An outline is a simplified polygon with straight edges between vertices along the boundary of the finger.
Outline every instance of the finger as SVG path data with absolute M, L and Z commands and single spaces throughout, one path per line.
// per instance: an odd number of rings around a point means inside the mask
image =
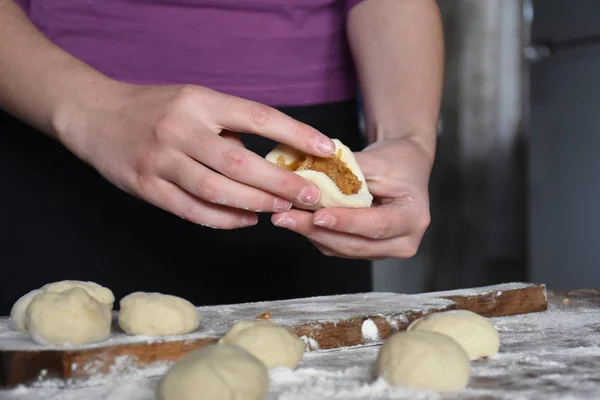
M 180 145 L 181 149 L 192 158 L 218 172 L 236 181 L 293 201 L 309 205 L 315 204 L 318 200 L 320 195 L 318 188 L 312 183 L 299 175 L 279 167 L 253 152 L 234 144 L 218 136 L 189 135 L 187 145 Z
M 282 112 L 274 108 L 252 101 L 215 92 L 208 96 L 207 107 L 207 112 L 213 120 L 217 124 L 223 129 L 244 133 L 259 135 L 290 146 L 301 151 L 320 157 L 329 157 L 335 152 L 335 145 L 330 138 L 308 125 L 296 120 Z
M 363 259 L 373 261 L 377 261 L 386 259 L 387 257 L 378 256 L 366 257 L 362 257 L 354 256 L 354 257 L 346 255 L 336 252 L 328 247 L 321 244 L 315 241 L 310 242 L 324 255 L 330 257 L 342 258 L 347 259 Z
M 382 240 L 372 239 L 341 232 L 337 232 L 315 226 L 312 222 L 312 216 L 306 212 L 296 210 L 292 210 L 287 212 L 273 214 L 271 221 L 277 226 L 291 230 L 304 236 L 308 239 L 328 248 L 330 251 L 347 258 L 380 259 L 391 257 L 396 258 L 409 258 L 415 255 L 420 242 L 420 237 L 412 236 L 408 236 Z
M 332 230 L 361 236 L 374 239 L 385 239 L 402 236 L 406 236 L 416 231 L 418 218 L 418 213 L 413 205 L 398 201 L 374 207 L 361 209 L 337 208 L 329 208 L 317 210 L 313 215 L 312 221 L 315 225 Z
M 235 133 L 230 131 L 225 130 L 221 132 L 220 136 L 231 143 L 245 148 L 245 146 L 241 138 L 239 133 Z
M 362 151 L 360 152 L 355 152 L 354 155 L 357 163 L 360 167 L 361 171 L 367 179 L 377 175 L 377 173 L 381 173 L 383 167 L 388 168 L 384 161 L 377 157 L 373 157 L 373 155 L 368 152 Z
M 292 202 L 255 188 L 232 180 L 209 169 L 184 154 L 180 153 L 174 157 L 168 168 L 160 172 L 164 178 L 179 186 L 187 192 L 201 199 L 214 204 L 257 212 L 278 212 L 290 210 Z
M 184 219 L 196 224 L 217 229 L 233 229 L 247 227 L 255 225 L 258 221 L 257 215 L 247 211 L 228 208 L 202 201 L 186 192 L 173 183 L 163 180 L 158 179 L 147 185 L 147 189 L 143 193 L 145 199 L 151 203 Z

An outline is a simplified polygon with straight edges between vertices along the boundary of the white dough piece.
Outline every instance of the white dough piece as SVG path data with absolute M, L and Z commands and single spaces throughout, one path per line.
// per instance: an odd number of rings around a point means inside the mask
M 118 324 L 126 333 L 134 335 L 162 336 L 186 334 L 196 330 L 199 325 L 200 318 L 199 313 L 193 304 L 186 300 L 176 296 L 158 293 L 134 292 L 121 299 L 118 317 Z
M 271 321 L 259 320 L 237 321 L 229 330 L 218 342 L 236 345 L 243 348 L 252 354 L 262 362 L 269 368 L 282 367 L 294 369 L 302 359 L 305 351 L 305 343 L 293 333 Z
M 454 340 L 448 336 L 435 332 L 421 331 L 413 332 L 398 332 L 391 335 L 380 348 L 376 362 L 376 374 L 392 385 L 424 390 L 446 392 L 462 390 L 467 386 L 470 378 L 471 370 L 470 361 L 464 349 Z
M 11 325 L 13 329 L 18 331 L 22 333 L 27 333 L 27 330 L 25 326 L 25 314 L 27 309 L 32 299 L 38 294 L 43 292 L 39 289 L 35 289 L 20 297 L 14 304 L 11 310 L 10 317 Z
M 158 400 L 215 400 L 219 399 L 242 400 L 263 400 L 268 392 L 269 384 L 268 368 L 255 357 L 240 347 L 234 345 L 213 343 L 205 346 L 189 354 L 174 364 L 159 383 L 158 388 Z
M 112 290 L 102 286 L 97 283 L 89 281 L 67 280 L 50 283 L 42 286 L 41 290 L 56 293 L 60 293 L 73 288 L 80 288 L 86 291 L 88 295 L 92 297 L 102 305 L 109 319 L 112 317 L 113 304 L 115 299 Z
M 24 323 L 26 310 L 31 300 L 39 293 L 46 292 L 60 293 L 73 288 L 78 287 L 83 289 L 92 297 L 102 304 L 108 318 L 111 318 L 114 300 L 114 296 L 111 290 L 93 282 L 70 280 L 64 280 L 46 284 L 40 288 L 31 291 L 24 295 L 15 302 L 11 310 L 10 317 L 12 328 L 22 333 L 28 333 Z
M 449 311 L 431 314 L 412 322 L 407 329 L 409 331 L 432 331 L 448 335 L 458 342 L 465 349 L 471 360 L 482 358 L 490 358 L 497 354 L 500 345 L 498 332 L 492 324 L 484 317 L 470 311 L 464 310 L 453 310 Z
M 111 320 L 106 318 L 105 310 L 101 304 L 81 288 L 77 287 L 58 293 L 44 291 L 34 296 L 26 310 L 25 319 L 25 325 L 32 338 L 36 343 L 44 345 L 79 345 L 101 341 L 107 338 L 110 334 Z
M 336 153 L 341 152 L 340 158 L 362 183 L 361 187 L 357 194 L 349 195 L 342 193 L 332 179 L 322 172 L 310 170 L 302 170 L 293 172 L 312 182 L 320 190 L 320 197 L 317 203 L 312 206 L 301 204 L 293 204 L 297 208 L 308 210 L 315 210 L 327 207 L 366 208 L 372 206 L 373 197 L 370 192 L 364 175 L 360 168 L 352 151 L 338 139 L 332 139 L 336 146 Z M 283 157 L 286 165 L 303 158 L 305 154 L 284 144 L 278 144 L 271 152 L 266 155 L 265 159 L 277 165 L 279 157 Z

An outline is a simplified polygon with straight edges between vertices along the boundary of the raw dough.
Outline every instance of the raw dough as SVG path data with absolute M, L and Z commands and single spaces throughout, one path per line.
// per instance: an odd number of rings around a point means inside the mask
M 25 326 L 25 314 L 27 309 L 32 299 L 38 294 L 43 292 L 39 289 L 34 289 L 21 297 L 15 302 L 11 310 L 10 317 L 11 324 L 13 329 L 18 331 L 22 333 L 27 333 L 27 330 Z
M 252 354 L 264 363 L 268 368 L 283 367 L 294 369 L 298 364 L 302 358 L 305 351 L 305 343 L 293 333 L 273 322 L 265 320 L 253 320 L 249 321 L 240 321 L 234 324 L 224 336 L 218 342 L 236 345 L 243 348 Z
M 500 346 L 498 333 L 494 326 L 484 317 L 470 311 L 464 310 L 453 310 L 445 312 L 434 313 L 412 322 L 407 329 L 409 331 L 420 331 L 424 330 L 437 332 L 448 335 L 458 342 L 465 349 L 471 360 L 487 357 L 488 358 L 493 357 L 498 351 Z
M 454 340 L 448 336 L 436 332 L 422 331 L 398 332 L 391 335 L 380 348 L 376 362 L 376 374 L 392 385 L 403 386 L 418 389 L 438 391 L 456 391 L 467 387 L 471 371 L 470 361 L 464 349 Z
M 242 400 L 263 400 L 268 392 L 269 384 L 268 370 L 264 364 L 245 350 L 235 345 L 213 343 L 191 353 L 175 363 L 160 382 L 158 388 L 158 395 L 160 400 L 215 400 L 219 399 Z
M 88 294 L 102 304 L 108 319 L 111 318 L 114 300 L 114 296 L 111 290 L 93 282 L 89 282 L 72 280 L 65 280 L 46 284 L 39 289 L 35 289 L 24 295 L 15 302 L 11 310 L 10 318 L 13 329 L 23 333 L 28 333 L 25 324 L 25 315 L 28 305 L 35 295 L 45 292 L 60 293 L 72 288 L 77 287 L 84 289 Z
M 41 290 L 56 293 L 60 293 L 73 288 L 80 288 L 86 291 L 88 295 L 92 297 L 102 305 L 108 318 L 112 318 L 112 311 L 115 298 L 111 290 L 94 282 L 71 280 L 65 280 L 51 283 L 42 286 Z
M 320 192 L 320 197 L 318 202 L 312 206 L 301 204 L 293 204 L 297 208 L 308 210 L 315 210 L 326 207 L 367 208 L 372 205 L 373 197 L 368 188 L 366 180 L 351 150 L 337 139 L 332 139 L 336 146 L 336 154 L 341 154 L 339 157 L 354 174 L 362 184 L 357 194 L 347 195 L 343 193 L 329 176 L 322 172 L 310 170 L 293 171 L 297 174 L 305 178 L 315 184 Z M 265 159 L 277 165 L 279 157 L 283 157 L 286 165 L 305 157 L 304 154 L 284 144 L 278 144 L 271 152 L 266 155 Z
M 118 324 L 126 333 L 136 335 L 162 336 L 186 334 L 196 330 L 199 325 L 200 316 L 198 311 L 192 303 L 180 297 L 158 293 L 134 292 L 124 297 L 120 302 L 120 310 L 118 316 Z
M 58 293 L 44 291 L 34 296 L 26 310 L 25 317 L 25 325 L 32 338 L 36 343 L 44 345 L 78 345 L 101 341 L 107 338 L 110 334 L 111 320 L 106 318 L 106 314 L 102 304 L 89 295 L 84 289 L 77 287 Z

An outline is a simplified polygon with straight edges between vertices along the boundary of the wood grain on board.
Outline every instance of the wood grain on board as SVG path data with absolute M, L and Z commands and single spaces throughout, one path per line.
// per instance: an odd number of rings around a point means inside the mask
M 308 351 L 373 344 L 377 344 L 396 331 L 403 331 L 412 321 L 428 314 L 456 309 L 470 310 L 485 316 L 503 316 L 543 311 L 547 309 L 546 289 L 544 285 L 524 284 L 511 284 L 464 290 L 411 295 L 387 293 L 374 293 L 319 297 L 302 299 L 198 308 L 203 320 L 198 331 L 184 336 L 149 340 L 143 337 L 132 337 L 116 330 L 107 341 L 97 344 L 75 348 L 46 348 L 29 342 L 21 337 L 11 342 L 0 337 L 0 388 L 7 388 L 52 379 L 68 381 L 88 379 L 99 374 L 114 374 L 134 368 L 145 368 L 157 362 L 176 361 L 195 349 L 218 340 L 234 322 L 240 320 L 266 317 L 294 332 L 306 342 Z M 377 336 L 373 338 L 372 331 L 363 332 L 367 320 L 367 327 L 377 326 Z

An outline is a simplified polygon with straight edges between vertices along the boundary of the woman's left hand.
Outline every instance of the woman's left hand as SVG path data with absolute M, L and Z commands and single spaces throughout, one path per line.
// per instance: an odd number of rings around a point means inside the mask
M 370 191 L 375 198 L 373 206 L 365 209 L 337 208 L 324 208 L 313 213 L 295 209 L 286 212 L 273 214 L 271 221 L 277 226 L 289 229 L 306 237 L 325 255 L 348 258 L 377 260 L 387 258 L 408 258 L 415 255 L 430 221 L 428 185 L 432 162 L 431 158 L 420 145 L 410 139 L 389 139 L 372 144 L 362 151 L 354 154 L 365 176 Z

